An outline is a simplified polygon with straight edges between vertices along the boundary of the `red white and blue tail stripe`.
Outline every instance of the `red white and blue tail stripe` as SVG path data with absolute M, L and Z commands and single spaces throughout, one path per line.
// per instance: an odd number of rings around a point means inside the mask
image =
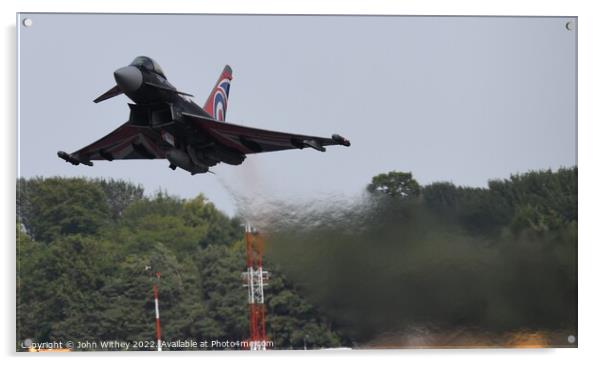
M 203 108 L 210 116 L 219 121 L 225 121 L 230 85 L 232 78 L 232 70 L 230 66 L 226 65 L 219 78 L 215 86 L 211 92 Z

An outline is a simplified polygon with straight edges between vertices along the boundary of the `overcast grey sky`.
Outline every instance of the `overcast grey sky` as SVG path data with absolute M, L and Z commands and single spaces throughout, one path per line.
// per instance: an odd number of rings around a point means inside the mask
M 511 173 L 576 165 L 576 31 L 564 27 L 571 18 L 274 16 L 26 14 L 34 23 L 28 28 L 18 25 L 20 40 L 20 107 L 19 176 L 78 176 L 119 178 L 143 184 L 148 194 L 162 188 L 181 197 L 192 197 L 201 192 L 228 214 L 236 213 L 235 201 L 225 188 L 284 198 L 310 199 L 331 194 L 356 196 L 376 174 L 392 170 L 411 171 L 421 184 L 443 181 L 472 186 L 485 186 L 488 179 L 508 177 Z M 219 165 L 212 169 L 216 174 L 192 175 L 182 170 L 171 171 L 166 160 L 97 162 L 94 167 L 69 165 L 55 155 L 58 149 L 73 152 L 111 131 L 128 119 L 127 98 L 123 95 L 95 105 L 92 100 L 114 85 L 112 72 L 139 55 L 151 56 L 161 65 L 171 83 L 183 91 L 194 94 L 197 102 L 202 105 L 224 64 L 229 63 L 234 71 L 227 121 L 256 127 L 323 136 L 339 133 L 351 140 L 351 148 L 331 146 L 325 154 L 312 150 L 295 150 L 249 156 L 242 166 Z

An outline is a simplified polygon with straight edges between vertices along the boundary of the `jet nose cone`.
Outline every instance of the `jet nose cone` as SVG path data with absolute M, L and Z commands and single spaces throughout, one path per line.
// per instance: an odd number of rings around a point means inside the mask
M 143 80 L 143 76 L 140 70 L 133 66 L 129 66 L 118 69 L 114 73 L 114 77 L 118 86 L 125 92 L 132 92 L 138 90 L 142 86 Z

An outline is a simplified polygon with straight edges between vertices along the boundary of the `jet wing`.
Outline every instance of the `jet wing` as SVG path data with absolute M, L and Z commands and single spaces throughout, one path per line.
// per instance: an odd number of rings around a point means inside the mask
M 266 130 L 217 121 L 203 116 L 186 113 L 182 113 L 183 116 L 194 122 L 195 125 L 205 131 L 217 141 L 244 154 L 248 154 L 277 151 L 291 149 L 302 149 L 308 147 L 324 152 L 325 146 L 334 145 L 340 145 L 349 146 L 350 142 L 346 139 L 336 134 L 328 138 L 295 134 Z
M 149 128 L 133 125 L 127 122 L 122 125 L 107 135 L 97 141 L 70 154 L 62 151 L 58 151 L 58 156 L 66 161 L 76 165 L 80 163 L 92 166 L 92 160 L 109 160 L 107 161 L 126 159 L 160 159 L 165 158 L 164 152 L 159 146 L 161 139 L 160 133 Z

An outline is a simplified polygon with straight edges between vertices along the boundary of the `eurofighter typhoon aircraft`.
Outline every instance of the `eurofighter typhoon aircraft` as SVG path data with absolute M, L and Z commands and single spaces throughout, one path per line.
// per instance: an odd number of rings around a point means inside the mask
M 152 58 L 141 56 L 136 58 L 129 66 L 120 68 L 113 73 L 117 85 L 94 100 L 95 103 L 123 94 L 131 99 L 129 120 L 115 130 L 99 140 L 73 153 L 58 152 L 59 157 L 74 165 L 82 164 L 92 166 L 92 160 L 167 159 L 172 170 L 178 167 L 194 174 L 208 172 L 210 167 L 222 162 L 232 165 L 240 165 L 248 154 L 294 149 L 302 149 L 307 147 L 324 152 L 325 146 L 334 145 L 350 146 L 350 141 L 334 133 L 331 138 L 327 138 L 279 132 L 248 127 L 225 122 L 232 72 L 230 66 L 225 66 L 216 84 L 202 108 L 191 100 L 191 95 L 176 89 L 167 79 L 160 66 Z

